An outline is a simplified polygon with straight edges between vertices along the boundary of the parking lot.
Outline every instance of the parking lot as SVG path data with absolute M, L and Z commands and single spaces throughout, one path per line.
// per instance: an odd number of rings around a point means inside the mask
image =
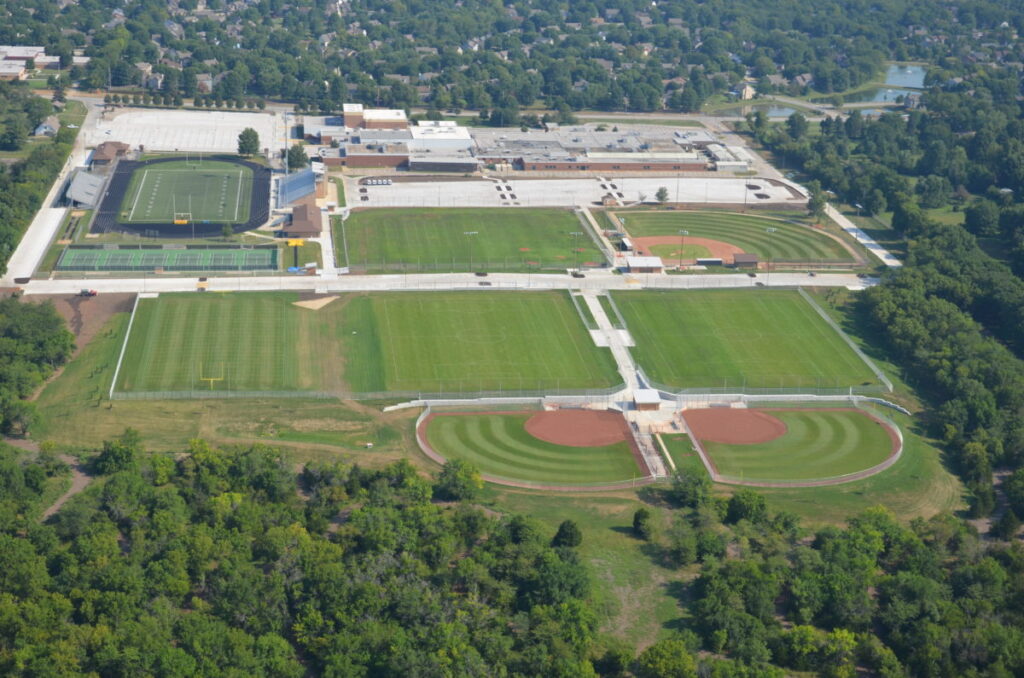
M 284 142 L 284 121 L 274 113 L 213 112 L 185 110 L 118 110 L 98 117 L 95 127 L 88 126 L 82 130 L 87 146 L 95 146 L 105 141 L 121 141 L 135 148 L 141 146 L 148 151 L 195 151 L 229 153 L 237 153 L 239 133 L 247 127 L 255 129 L 259 136 L 261 148 L 280 149 Z
M 605 178 L 586 177 L 575 179 L 482 179 L 474 181 L 396 181 L 389 185 L 367 185 L 350 180 L 348 194 L 354 197 L 349 200 L 351 207 L 456 207 L 549 206 L 556 207 L 593 206 L 610 194 L 619 205 L 629 205 L 644 201 L 653 202 L 659 189 L 663 187 L 669 192 L 667 202 L 681 202 L 698 204 L 801 204 L 789 190 L 758 178 L 731 178 L 655 177 Z

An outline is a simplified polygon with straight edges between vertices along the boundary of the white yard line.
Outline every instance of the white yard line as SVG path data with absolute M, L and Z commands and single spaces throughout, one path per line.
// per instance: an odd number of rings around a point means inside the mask
M 147 179 L 148 175 L 148 170 L 144 170 L 143 178 L 140 183 L 137 192 L 135 200 L 133 202 L 132 208 L 129 215 L 129 221 L 132 221 L 134 217 L 134 213 L 140 197 L 146 184 Z
M 240 205 L 240 200 L 241 188 L 243 179 L 242 175 L 243 171 L 239 169 L 238 182 L 238 186 L 236 200 L 236 205 L 234 214 L 233 221 L 238 222 L 238 213 Z

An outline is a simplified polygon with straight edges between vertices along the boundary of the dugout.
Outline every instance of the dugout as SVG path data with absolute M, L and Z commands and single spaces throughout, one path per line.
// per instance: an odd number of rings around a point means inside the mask
M 661 401 L 661 397 L 658 391 L 651 389 L 638 389 L 634 394 L 634 405 L 637 410 L 644 411 L 656 411 L 660 409 Z
M 631 273 L 662 273 L 664 270 L 664 265 L 661 257 L 647 256 L 626 256 L 627 271 Z
M 733 266 L 736 268 L 754 268 L 756 269 L 759 263 L 759 258 L 757 254 L 749 253 L 736 253 L 733 258 Z

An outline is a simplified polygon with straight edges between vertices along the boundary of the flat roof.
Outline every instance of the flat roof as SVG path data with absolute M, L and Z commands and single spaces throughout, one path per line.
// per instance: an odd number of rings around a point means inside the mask
M 402 121 L 406 120 L 406 116 L 404 110 L 394 109 L 363 109 L 363 116 L 364 120 L 383 120 Z
M 627 265 L 631 268 L 663 268 L 663 262 L 660 257 L 652 256 L 627 256 L 626 259 Z
M 344 113 L 357 113 L 363 111 L 363 105 L 356 103 L 344 103 L 342 109 Z
M 0 45 L 0 51 L 5 59 L 28 59 L 37 57 L 45 54 L 45 48 L 41 46 L 22 46 Z
M 639 389 L 634 392 L 634 402 L 638 404 L 654 404 L 662 402 L 660 394 L 657 390 L 649 389 Z
M 22 74 L 25 70 L 25 64 L 19 61 L 0 61 L 0 74 Z
M 471 141 L 471 136 L 468 129 L 464 127 L 455 126 L 433 127 L 414 126 L 409 129 L 412 138 L 417 140 L 434 139 L 446 139 Z

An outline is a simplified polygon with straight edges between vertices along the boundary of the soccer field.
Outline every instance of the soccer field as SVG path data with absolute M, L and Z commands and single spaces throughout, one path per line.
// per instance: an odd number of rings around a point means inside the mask
M 134 173 L 120 208 L 120 222 L 125 223 L 173 223 L 178 218 L 194 222 L 241 223 L 248 220 L 253 179 L 252 170 L 242 165 L 214 160 L 188 161 L 182 160 L 143 166 Z
M 140 301 L 128 340 L 116 388 L 125 392 L 210 390 L 215 391 L 321 391 L 354 393 L 410 391 L 459 393 L 486 390 L 575 390 L 604 388 L 620 383 L 610 351 L 595 347 L 564 292 L 470 292 L 466 293 L 403 293 L 341 296 L 319 310 L 295 306 L 300 297 L 295 293 L 171 294 Z
M 677 292 L 633 291 L 611 293 L 621 310 L 636 344 L 632 354 L 651 379 L 673 388 L 841 388 L 879 384 L 870 368 L 796 291 L 745 289 Z
M 687 230 L 689 238 L 705 238 L 726 242 L 741 248 L 744 252 L 756 254 L 763 260 L 784 261 L 854 261 L 849 251 L 829 236 L 807 227 L 765 217 L 724 212 L 656 211 L 616 212 L 631 237 L 671 236 L 678 239 L 680 230 Z M 676 257 L 679 247 L 671 244 L 671 252 L 661 252 L 668 258 Z M 699 253 L 684 252 L 684 257 L 706 255 Z
M 575 215 L 570 210 L 517 208 L 455 208 L 389 209 L 356 210 L 346 221 L 336 220 L 334 229 L 338 260 L 359 271 L 382 272 L 401 270 L 446 271 L 488 270 L 495 271 L 559 270 L 580 265 L 605 263 L 605 259 Z

